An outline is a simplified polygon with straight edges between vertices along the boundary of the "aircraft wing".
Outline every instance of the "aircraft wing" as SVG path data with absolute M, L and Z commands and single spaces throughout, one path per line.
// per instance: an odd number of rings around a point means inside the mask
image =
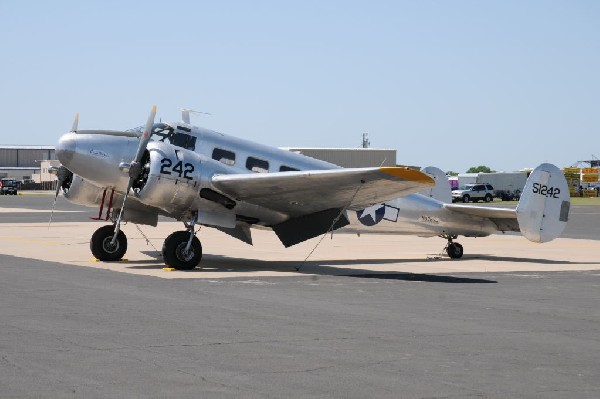
M 347 207 L 351 209 L 361 209 L 372 205 L 417 192 L 435 184 L 433 179 L 420 171 L 401 167 L 374 167 L 370 168 L 349 168 L 326 170 L 268 173 L 260 174 L 255 173 L 247 174 L 217 175 L 212 178 L 213 185 L 223 193 L 235 199 L 261 206 L 296 217 L 311 214 L 328 209 L 341 209 Z
M 497 225 L 499 231 L 520 231 L 516 209 L 512 208 L 489 207 L 485 206 L 477 206 L 453 204 L 444 204 L 444 208 L 456 213 L 489 219 L 490 220 Z

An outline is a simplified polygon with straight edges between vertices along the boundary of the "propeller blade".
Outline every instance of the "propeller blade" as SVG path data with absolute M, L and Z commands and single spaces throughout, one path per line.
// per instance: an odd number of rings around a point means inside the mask
M 76 113 L 74 121 L 72 127 L 71 132 L 77 132 L 78 127 L 79 113 Z
M 152 134 L 152 130 L 156 113 L 156 105 L 154 105 L 149 116 L 143 133 L 141 137 L 137 152 L 134 161 L 139 163 L 147 146 L 147 145 L 150 140 Z
M 73 175 L 72 172 L 62 165 L 56 167 L 50 167 L 48 171 L 52 174 L 57 175 L 57 185 L 54 199 L 51 212 L 48 228 L 50 228 L 53 219 L 53 215 L 60 190 L 62 188 L 66 191 L 70 185 L 71 180 Z
M 115 232 L 111 243 L 116 243 L 117 236 L 120 230 L 120 225 L 128 196 L 133 184 L 134 180 L 139 177 L 141 171 L 141 167 L 140 163 L 152 134 L 152 130 L 156 113 L 156 105 L 154 105 L 149 116 L 143 133 L 140 139 L 140 142 L 134 159 L 130 166 L 129 173 L 130 178 L 125 192 L 123 201 L 115 226 Z
M 57 200 L 57 199 L 62 183 L 61 179 L 57 180 L 57 186 L 53 203 L 51 213 L 49 222 L 48 227 L 49 230 L 53 219 L 53 214 Z

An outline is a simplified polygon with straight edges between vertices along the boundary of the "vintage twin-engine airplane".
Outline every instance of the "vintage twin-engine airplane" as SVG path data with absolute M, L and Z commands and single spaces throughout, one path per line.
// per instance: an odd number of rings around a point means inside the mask
M 447 240 L 446 252 L 452 259 L 463 256 L 463 246 L 453 241 L 457 236 L 482 237 L 498 232 L 519 231 L 532 242 L 547 242 L 561 234 L 567 222 L 570 200 L 567 183 L 561 171 L 552 164 L 541 164 L 530 174 L 517 209 L 452 204 L 450 187 L 444 172 L 431 166 L 420 171 L 401 167 L 345 168 L 288 151 L 262 145 L 191 125 L 188 110 L 183 111 L 182 123 L 154 123 L 156 108 L 154 106 L 144 129 L 128 131 L 78 130 L 78 116 L 71 131 L 60 138 L 55 151 L 62 165 L 54 170 L 58 177 L 57 196 L 61 187 L 67 200 L 83 205 L 99 207 L 98 220 L 110 220 L 112 224 L 101 227 L 91 236 L 90 247 L 94 256 L 101 261 L 116 261 L 123 257 L 127 249 L 127 238 L 120 228 L 122 221 L 156 226 L 160 214 L 183 222 L 186 230 L 173 233 L 163 242 L 162 253 L 165 265 L 184 270 L 196 268 L 200 261 L 203 251 L 195 230 L 196 225 L 213 227 L 251 245 L 251 228 L 271 228 L 286 247 L 341 228 L 355 232 L 410 234 L 427 237 L 439 236 Z

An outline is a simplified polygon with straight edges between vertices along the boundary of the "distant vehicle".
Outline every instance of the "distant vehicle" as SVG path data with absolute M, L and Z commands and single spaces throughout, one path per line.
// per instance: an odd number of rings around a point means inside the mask
M 464 186 L 468 184 L 488 184 L 494 187 L 494 192 L 493 196 L 496 198 L 507 198 L 505 194 L 508 192 L 516 193 L 517 191 L 522 192 L 528 176 L 527 172 L 497 172 L 493 173 L 476 173 L 458 174 L 458 186 Z
M 493 200 L 494 192 L 494 188 L 489 184 L 469 184 L 462 186 L 457 190 L 452 190 L 452 196 L 453 202 L 461 201 L 465 203 L 472 202 L 470 201 L 477 202 L 481 200 L 486 202 L 490 202 Z
M 17 195 L 18 191 L 17 185 L 17 181 L 13 179 L 2 179 L 0 182 L 0 195 Z
M 520 199 L 521 191 L 519 190 L 512 191 L 510 190 L 496 190 L 495 194 L 497 198 L 499 198 L 503 201 L 517 201 Z

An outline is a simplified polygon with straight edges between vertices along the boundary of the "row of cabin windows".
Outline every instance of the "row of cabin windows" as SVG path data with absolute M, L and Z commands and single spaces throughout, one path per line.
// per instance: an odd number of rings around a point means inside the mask
M 252 172 L 261 173 L 268 173 L 269 169 L 269 165 L 268 161 L 249 156 L 246 161 L 246 168 Z M 235 163 L 236 156 L 234 152 L 218 148 L 213 149 L 212 157 L 213 159 L 230 166 L 233 166 Z M 294 171 L 298 171 L 298 169 L 284 165 L 281 165 L 279 169 L 280 172 Z

